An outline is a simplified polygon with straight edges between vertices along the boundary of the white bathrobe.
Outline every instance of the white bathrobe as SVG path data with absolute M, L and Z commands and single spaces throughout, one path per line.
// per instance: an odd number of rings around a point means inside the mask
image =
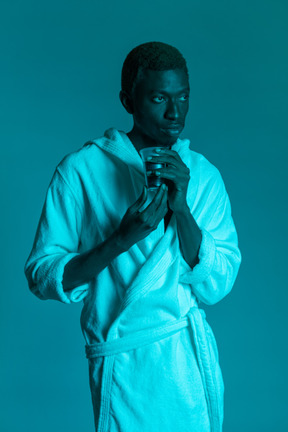
M 188 205 L 202 233 L 198 264 L 192 269 L 185 261 L 180 250 L 175 214 L 164 232 L 164 219 L 155 231 L 115 259 L 93 279 L 69 292 L 63 292 L 62 280 L 65 264 L 75 256 L 94 247 L 108 238 L 119 225 L 125 213 L 141 194 L 144 183 L 144 169 L 140 156 L 124 132 L 111 127 L 101 138 L 85 144 L 81 149 L 66 156 L 58 165 L 49 186 L 31 253 L 25 265 L 25 272 L 31 291 L 41 299 L 54 299 L 67 303 L 83 301 L 81 324 L 86 346 L 96 430 L 100 432 L 162 432 L 209 431 L 218 432 L 222 431 L 224 386 L 220 368 L 216 342 L 212 331 L 205 318 L 205 311 L 198 306 L 202 302 L 209 305 L 217 303 L 229 293 L 235 280 L 241 260 L 236 230 L 232 219 L 229 199 L 220 173 L 204 156 L 191 150 L 188 140 L 179 139 L 172 147 L 190 169 L 190 180 L 187 193 Z

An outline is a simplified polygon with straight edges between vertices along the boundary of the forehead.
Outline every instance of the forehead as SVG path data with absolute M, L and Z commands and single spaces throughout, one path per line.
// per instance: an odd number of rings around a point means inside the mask
M 186 73 L 183 69 L 179 69 L 159 71 L 149 70 L 151 69 L 146 69 L 141 72 L 139 81 L 137 84 L 138 89 L 146 92 L 150 93 L 154 91 L 165 91 L 176 92 L 180 90 L 189 89 L 189 82 L 188 77 Z

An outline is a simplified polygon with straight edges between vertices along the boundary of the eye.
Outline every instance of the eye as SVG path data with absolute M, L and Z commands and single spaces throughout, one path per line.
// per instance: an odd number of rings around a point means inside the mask
M 165 100 L 163 96 L 156 96 L 151 99 L 156 103 L 160 103 L 164 101 Z
M 181 102 L 182 101 L 187 101 L 189 99 L 189 95 L 187 94 L 180 97 Z

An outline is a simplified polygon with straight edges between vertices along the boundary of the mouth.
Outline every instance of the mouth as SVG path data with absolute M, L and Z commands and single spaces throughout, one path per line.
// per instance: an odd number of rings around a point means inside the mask
M 181 133 L 182 127 L 180 126 L 176 128 L 175 127 L 171 128 L 162 128 L 161 131 L 165 134 L 169 136 L 170 136 L 174 137 L 179 135 Z

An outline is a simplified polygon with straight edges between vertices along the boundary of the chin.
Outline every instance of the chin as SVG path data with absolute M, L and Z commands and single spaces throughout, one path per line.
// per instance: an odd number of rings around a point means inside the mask
M 179 136 L 174 136 L 176 137 L 165 137 L 164 139 L 162 136 L 160 141 L 159 139 L 159 144 L 160 142 L 163 147 L 170 147 L 178 140 Z

